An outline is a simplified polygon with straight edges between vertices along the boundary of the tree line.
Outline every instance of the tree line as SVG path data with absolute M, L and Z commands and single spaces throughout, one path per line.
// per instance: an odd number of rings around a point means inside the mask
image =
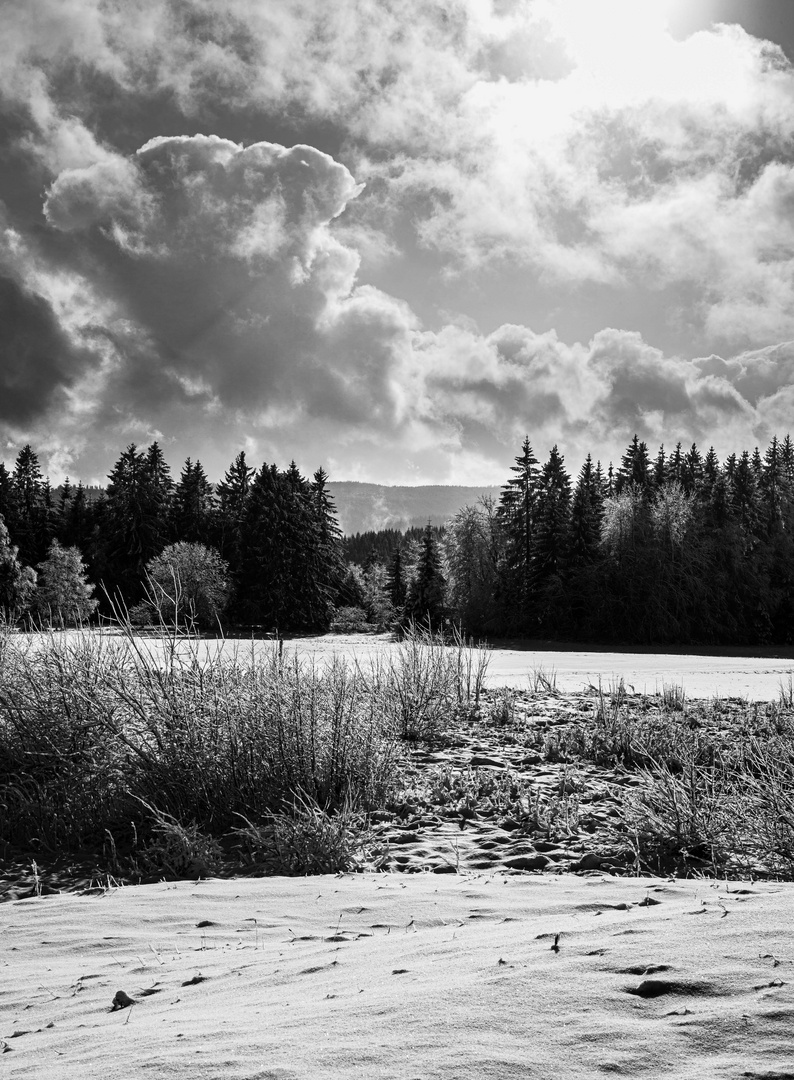
M 200 462 L 188 459 L 175 480 L 157 441 L 143 451 L 132 443 L 120 456 L 109 475 L 106 490 L 96 493 L 67 481 L 54 493 L 30 445 L 22 448 L 11 471 L 0 463 L 0 517 L 5 526 L 0 538 L 0 604 L 7 610 L 24 608 L 35 588 L 33 566 L 44 572 L 53 549 L 77 552 L 85 571 L 85 580 L 97 586 L 99 609 L 106 614 L 120 606 L 133 610 L 150 597 L 151 574 L 166 551 L 175 551 L 182 559 L 169 569 L 213 575 L 225 598 L 226 617 L 232 621 L 274 629 L 305 630 L 328 626 L 344 575 L 339 529 L 324 470 L 319 469 L 307 480 L 293 462 L 286 470 L 265 463 L 256 471 L 240 452 L 217 485 L 210 483 Z M 210 550 L 216 558 L 207 560 L 204 550 Z M 159 582 L 168 580 L 168 566 Z
M 774 437 L 765 452 L 731 454 L 721 463 L 712 447 L 704 456 L 696 445 L 652 454 L 635 434 L 616 469 L 588 457 L 574 481 L 556 445 L 541 464 L 526 437 L 498 498 L 462 508 L 445 526 L 342 537 L 323 469 L 307 480 L 295 465 L 250 467 L 241 451 L 216 486 L 210 483 L 199 461 L 188 459 L 175 480 L 157 442 L 143 450 L 130 444 L 113 467 L 104 492 L 66 483 L 53 492 L 30 445 L 20 450 L 12 471 L 0 465 L 0 606 L 43 612 L 71 589 L 82 596 L 84 616 L 93 611 L 92 584 L 102 612 L 120 602 L 135 611 L 150 602 L 153 580 L 165 592 L 174 570 L 201 583 L 210 622 L 222 608 L 228 622 L 284 631 L 391 628 L 414 620 L 440 626 L 454 623 L 473 634 L 632 643 L 791 644 L 794 633 L 794 445 Z
M 574 483 L 556 446 L 541 465 L 526 438 L 498 502 L 464 508 L 447 526 L 443 545 L 447 576 L 447 601 L 454 614 L 472 631 L 551 638 L 633 643 L 791 644 L 794 639 L 794 446 L 788 436 L 781 442 L 775 436 L 762 456 L 759 448 L 719 460 L 712 447 L 704 456 L 695 444 L 685 452 L 679 443 L 670 454 L 662 446 L 654 457 L 635 434 L 616 469 L 610 464 L 606 471 L 589 454 Z

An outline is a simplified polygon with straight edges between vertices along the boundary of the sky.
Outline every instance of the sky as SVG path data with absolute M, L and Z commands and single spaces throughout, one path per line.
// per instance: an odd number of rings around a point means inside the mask
M 616 463 L 635 432 L 651 446 L 713 446 L 721 456 L 785 435 L 794 425 L 794 8 L 792 0 L 260 0 L 138 0 L 133 10 L 125 0 L 0 0 L 0 456 L 10 463 L 29 441 L 52 479 L 102 483 L 124 447 L 158 440 L 175 471 L 191 456 L 217 481 L 241 449 L 252 464 L 296 462 L 306 474 L 324 466 L 333 479 L 395 484 L 503 482 L 526 434 L 541 460 L 556 443 L 574 473 L 587 455 Z

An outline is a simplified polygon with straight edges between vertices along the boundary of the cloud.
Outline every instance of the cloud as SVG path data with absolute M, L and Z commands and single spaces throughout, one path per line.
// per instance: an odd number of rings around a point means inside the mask
M 258 143 L 246 148 L 212 135 L 151 140 L 120 168 L 103 163 L 62 173 L 49 188 L 44 208 L 48 222 L 63 232 L 83 234 L 83 242 L 116 305 L 117 317 L 105 330 L 118 362 L 107 376 L 102 408 L 104 423 L 111 423 L 122 400 L 131 413 L 159 418 L 166 412 L 177 418 L 181 409 L 222 415 L 270 432 L 311 420 L 330 421 L 367 433 L 398 433 L 412 411 L 411 389 L 402 372 L 416 320 L 406 305 L 370 286 L 357 285 L 358 254 L 335 239 L 331 225 L 361 189 L 345 167 L 312 147 Z
M 36 11 L 19 8 L 0 41 L 0 109 L 8 122 L 6 150 L 19 174 L 3 188 L 10 218 L 0 250 L 0 300 L 16 328 L 0 377 L 6 430 L 43 439 L 57 465 L 86 463 L 100 476 L 121 441 L 164 432 L 175 453 L 201 455 L 216 474 L 229 462 L 232 442 L 261 457 L 325 461 L 340 475 L 374 478 L 494 481 L 526 431 L 541 454 L 557 441 L 573 464 L 589 450 L 614 458 L 635 431 L 648 440 L 717 441 L 721 450 L 753 442 L 784 421 L 794 379 L 794 326 L 794 158 L 792 136 L 794 74 L 780 51 L 732 27 L 673 41 L 656 4 L 609 0 L 595 8 L 583 0 L 522 0 L 497 6 L 474 0 L 433 0 L 408 17 L 397 0 L 346 0 L 331 4 L 142 0 L 133 20 L 120 0 L 41 0 Z M 613 296 L 677 294 L 681 301 L 671 319 L 692 330 L 703 358 L 651 346 L 654 334 L 621 328 L 569 332 L 564 324 L 585 286 Z M 485 319 L 490 334 L 457 317 L 426 319 L 439 280 L 496 296 L 515 277 L 552 297 L 563 324 L 542 334 L 520 324 L 526 312 Z M 247 130 L 316 131 L 317 145 L 203 135 L 163 136 L 162 130 L 193 130 L 218 113 Z M 411 304 L 383 284 L 397 264 Z M 137 152 L 130 131 L 147 128 Z
M 0 276 L 0 323 L 4 327 L 0 343 L 0 421 L 16 426 L 23 426 L 59 402 L 59 392 L 72 382 L 78 361 L 71 343 L 61 328 L 53 310 L 43 297 L 29 293 L 10 277 Z

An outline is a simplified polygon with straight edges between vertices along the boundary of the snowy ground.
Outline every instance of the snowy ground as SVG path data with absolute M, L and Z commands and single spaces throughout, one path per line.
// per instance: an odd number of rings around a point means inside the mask
M 600 682 L 606 690 L 612 681 L 623 679 L 627 689 L 633 688 L 637 693 L 653 693 L 671 685 L 683 686 L 687 695 L 694 698 L 727 697 L 743 697 L 760 701 L 777 699 L 782 685 L 788 687 L 789 677 L 794 678 L 794 659 L 790 658 L 584 651 L 534 651 L 506 648 L 494 648 L 491 653 L 486 682 L 490 687 L 507 686 L 525 689 L 532 684 L 535 672 L 541 671 L 556 678 L 557 688 L 562 692 L 578 692 Z M 297 648 L 299 654 L 319 658 L 337 653 L 365 660 L 381 651 L 394 647 L 386 634 L 375 637 L 364 635 L 325 636 L 285 641 L 285 648 Z
M 537 672 L 554 677 L 558 691 L 578 693 L 600 683 L 605 690 L 622 678 L 628 691 L 652 694 L 670 685 L 681 686 L 689 698 L 736 697 L 759 701 L 777 700 L 782 686 L 788 688 L 794 677 L 794 659 L 791 655 L 769 656 L 706 655 L 679 653 L 582 651 L 497 647 L 490 651 L 486 683 L 490 687 L 534 688 L 534 679 Z M 296 651 L 300 657 L 322 663 L 336 654 L 363 664 L 398 647 L 388 634 L 374 635 L 360 634 L 328 635 L 286 639 L 282 648 L 288 653 Z M 198 654 L 215 653 L 219 650 L 228 655 L 235 653 L 243 660 L 249 659 L 252 653 L 277 648 L 273 641 L 232 639 L 227 641 L 205 640 L 198 643 Z M 156 651 L 163 647 L 161 639 L 154 637 L 136 639 L 141 648 Z M 103 635 L 118 639 L 118 631 L 102 631 Z
M 677 1080 L 791 1077 L 794 1013 L 791 884 L 562 876 L 429 874 L 165 882 L 89 896 L 64 895 L 15 901 L 0 907 L 2 990 L 0 994 L 0 1066 L 10 1078 L 116 1080 L 147 1076 L 217 1080 L 518 1080 L 582 1080 L 606 1076 Z

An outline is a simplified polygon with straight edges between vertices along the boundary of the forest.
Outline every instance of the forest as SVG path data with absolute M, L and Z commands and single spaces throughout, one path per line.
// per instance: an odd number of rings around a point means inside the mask
M 587 458 L 574 481 L 556 445 L 541 463 L 526 438 L 497 499 L 485 498 L 455 514 L 443 527 L 342 536 L 323 469 L 307 480 L 295 465 L 251 467 L 241 451 L 216 486 L 210 483 L 200 462 L 188 459 L 175 479 L 157 442 L 143 450 L 130 444 L 112 467 L 105 490 L 66 483 L 53 491 L 30 445 L 19 451 L 12 469 L 0 464 L 0 600 L 7 618 L 78 620 L 126 609 L 145 622 L 164 597 L 175 612 L 181 587 L 199 624 L 279 632 L 398 629 L 413 621 L 482 636 L 636 644 L 786 645 L 794 639 L 794 446 L 790 437 L 719 460 L 712 447 L 704 456 L 695 445 L 654 454 L 635 434 L 616 468 Z

